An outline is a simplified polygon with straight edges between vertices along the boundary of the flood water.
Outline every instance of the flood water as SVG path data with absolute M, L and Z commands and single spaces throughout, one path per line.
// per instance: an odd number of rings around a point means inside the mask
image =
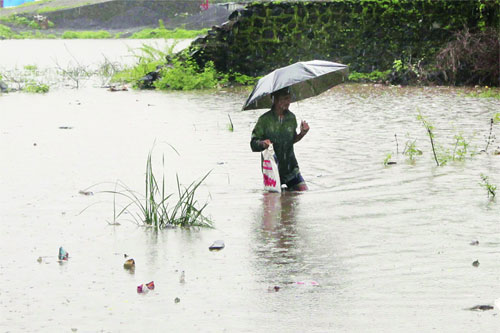
M 171 331 L 176 332 L 446 332 L 497 332 L 500 324 L 498 308 L 486 312 L 466 310 L 476 305 L 492 305 L 500 296 L 500 202 L 488 200 L 486 189 L 480 186 L 482 173 L 489 176 L 491 184 L 500 184 L 500 156 L 491 154 L 499 145 L 491 145 L 487 153 L 436 168 L 426 131 L 417 118 L 418 108 L 434 126 L 436 143 L 453 151 L 454 135 L 462 133 L 476 150 L 484 149 L 491 116 L 500 110 L 499 100 L 465 97 L 465 89 L 344 85 L 290 107 L 297 117 L 308 121 L 312 130 L 295 148 L 301 171 L 311 190 L 306 193 L 271 194 L 263 192 L 259 154 L 249 151 L 250 132 L 262 110 L 240 112 L 248 92 L 237 90 L 199 92 L 109 91 L 88 84 L 79 89 L 57 88 L 46 94 L 11 93 L 0 95 L 1 200 L 0 330 L 4 332 L 137 332 Z M 113 190 L 116 179 L 142 194 L 147 154 L 152 150 L 157 177 L 164 173 L 169 192 L 175 192 L 175 174 L 185 186 L 211 171 L 196 196 L 201 203 L 208 202 L 206 213 L 214 221 L 215 229 L 150 231 L 123 218 L 113 225 L 113 197 L 98 190 Z M 0 42 L 0 60 L 4 67 L 17 65 L 4 60 L 24 48 L 20 41 Z M 412 163 L 401 153 L 408 138 L 424 153 Z M 137 285 L 154 280 L 156 289 L 145 295 L 136 293 Z M 132 273 L 123 269 L 124 253 L 135 259 L 137 269 Z M 69 251 L 70 259 L 61 264 L 56 261 L 59 245 Z M 219 252 L 210 252 L 207 247 L 220 238 L 227 246 Z M 45 48 L 24 63 L 34 64 L 53 48 Z M 383 166 L 383 160 L 389 152 L 397 165 Z M 78 194 L 96 183 L 93 196 Z M 59 41 L 77 49 L 81 41 Z M 109 50 L 116 50 L 117 41 L 108 41 Z M 229 115 L 235 131 L 228 131 Z M 88 48 L 89 58 L 100 58 Z M 180 282 L 181 271 L 185 271 L 185 283 Z

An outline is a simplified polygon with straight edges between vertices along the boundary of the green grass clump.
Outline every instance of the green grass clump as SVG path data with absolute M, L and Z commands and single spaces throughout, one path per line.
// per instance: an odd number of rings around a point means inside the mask
M 391 72 L 391 70 L 383 71 L 377 71 L 379 70 L 369 73 L 351 72 L 348 77 L 348 80 L 352 82 L 373 82 L 386 81 L 388 78 L 388 76 Z
M 489 177 L 481 173 L 482 184 L 481 182 L 480 185 L 486 189 L 489 197 L 491 196 L 493 199 L 496 195 L 496 192 L 497 186 L 490 183 L 489 181 Z
M 46 93 L 49 91 L 49 87 L 48 85 L 34 82 L 28 82 L 23 89 L 23 91 L 31 93 Z
M 187 90 L 210 89 L 216 88 L 221 82 L 222 84 L 226 82 L 216 70 L 214 66 L 213 62 L 207 62 L 204 68 L 200 69 L 196 63 L 192 60 L 181 61 L 179 60 L 174 60 L 172 66 L 162 68 L 160 72 L 160 80 L 155 81 L 154 85 L 157 89 L 164 90 Z
M 112 36 L 109 32 L 101 30 L 99 31 L 66 31 L 62 34 L 61 38 L 64 39 L 108 39 L 112 38 Z
M 487 87 L 484 88 L 486 89 L 475 92 L 473 92 L 467 95 L 468 97 L 483 98 L 489 98 L 500 99 L 500 89 L 496 89 Z
M 0 24 L 0 38 L 5 39 L 11 39 L 14 34 L 10 28 L 4 25 Z
M 176 39 L 189 39 L 194 38 L 200 35 L 203 35 L 207 33 L 208 29 L 194 30 L 177 29 L 171 30 L 159 27 L 159 28 L 148 29 L 144 29 L 140 31 L 133 34 L 128 38 L 135 39 L 149 39 L 153 38 Z
M 152 164 L 152 154 L 150 151 L 146 165 L 145 192 L 143 196 L 132 190 L 123 184 L 117 184 L 115 191 L 103 191 L 107 193 L 124 196 L 129 201 L 119 213 L 114 215 L 115 219 L 120 217 L 124 212 L 128 212 L 132 216 L 136 223 L 151 226 L 158 230 L 168 227 L 174 226 L 178 226 L 187 228 L 192 227 L 212 227 L 212 221 L 203 215 L 203 211 L 207 205 L 207 203 L 199 207 L 195 195 L 199 187 L 208 176 L 208 173 L 200 180 L 192 183 L 187 187 L 181 187 L 178 176 L 176 177 L 177 185 L 177 200 L 174 199 L 174 193 L 167 193 L 165 186 L 165 178 L 163 176 L 160 184 L 153 171 Z

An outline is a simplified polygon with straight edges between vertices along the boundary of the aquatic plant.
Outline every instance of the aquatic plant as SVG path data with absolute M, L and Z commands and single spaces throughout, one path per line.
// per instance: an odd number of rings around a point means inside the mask
M 159 229 L 174 226 L 187 227 L 212 227 L 213 224 L 211 220 L 203 215 L 203 211 L 206 207 L 208 202 L 198 208 L 198 202 L 195 198 L 196 191 L 208 176 L 210 172 L 199 180 L 192 182 L 189 186 L 185 187 L 181 186 L 178 176 L 176 176 L 177 192 L 178 197 L 176 202 L 172 203 L 174 193 L 167 193 L 165 186 L 165 177 L 163 175 L 160 183 L 153 171 L 152 162 L 152 154 L 151 151 L 148 155 L 146 166 L 145 189 L 144 195 L 141 195 L 131 189 L 121 182 L 117 182 L 114 191 L 102 191 L 106 193 L 123 196 L 130 201 L 116 215 L 116 209 L 114 206 L 114 220 L 118 219 L 123 213 L 127 212 L 134 220 L 138 224 L 144 224 Z M 135 207 L 135 211 L 131 210 Z
M 434 158 L 437 165 L 438 166 L 440 166 L 440 162 L 438 160 L 434 143 L 434 134 L 433 132 L 434 128 L 430 122 L 421 114 L 420 110 L 418 110 L 419 115 L 418 113 L 417 119 L 421 121 L 426 130 L 429 137 L 433 153 Z M 444 162 L 443 164 L 447 162 L 443 161 Z
M 455 161 L 463 161 L 467 157 L 468 149 L 470 143 L 466 141 L 466 140 L 461 133 L 460 134 L 456 134 L 454 137 L 456 141 L 451 159 Z
M 390 153 L 388 153 L 384 159 L 384 163 L 383 161 L 384 166 L 387 166 L 389 163 L 392 157 L 392 154 Z
M 402 154 L 408 156 L 409 160 L 412 162 L 414 162 L 415 158 L 415 156 L 420 155 L 422 155 L 422 151 L 416 148 L 416 139 L 414 140 L 408 139 L 405 144 L 405 147 Z
M 497 186 L 490 183 L 489 181 L 489 177 L 481 173 L 481 174 L 482 183 L 479 184 L 486 189 L 488 194 L 488 197 L 492 196 L 492 198 L 494 198 L 496 194 L 496 192 Z
M 231 118 L 229 114 L 228 115 L 229 121 L 230 123 L 228 125 L 228 130 L 231 132 L 235 131 L 234 130 L 234 126 Z

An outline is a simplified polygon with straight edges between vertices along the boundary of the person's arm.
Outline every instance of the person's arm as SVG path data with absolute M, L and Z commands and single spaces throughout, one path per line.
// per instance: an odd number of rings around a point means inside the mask
M 306 135 L 310 128 L 307 122 L 303 120 L 301 123 L 300 129 L 300 133 L 295 135 L 294 142 L 295 143 L 299 141 Z
M 259 119 L 252 132 L 250 144 L 251 148 L 253 152 L 260 152 L 264 150 L 271 144 L 270 140 L 264 138 L 264 127 L 262 122 L 260 118 Z

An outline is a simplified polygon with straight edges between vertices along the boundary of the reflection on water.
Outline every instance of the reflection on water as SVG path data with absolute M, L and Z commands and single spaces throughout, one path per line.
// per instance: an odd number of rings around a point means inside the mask
M 260 247 L 256 250 L 258 255 L 269 264 L 278 266 L 287 265 L 297 265 L 300 258 L 298 258 L 297 239 L 298 237 L 296 228 L 295 213 L 298 202 L 295 195 L 291 193 L 282 194 L 276 193 L 263 193 L 262 198 L 262 221 L 261 226 L 258 230 Z

